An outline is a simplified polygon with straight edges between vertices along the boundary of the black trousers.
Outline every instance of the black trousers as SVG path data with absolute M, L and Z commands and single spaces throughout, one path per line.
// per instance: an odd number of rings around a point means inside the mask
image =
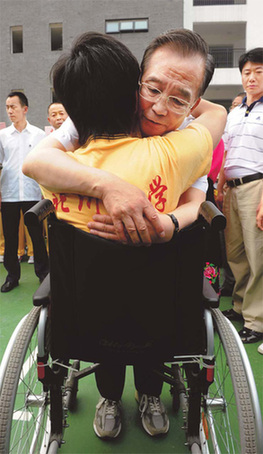
M 105 398 L 116 401 L 120 400 L 123 392 L 125 377 L 125 372 L 126 366 L 120 365 L 115 365 L 101 364 L 95 373 L 96 381 L 99 392 Z M 145 394 L 157 397 L 159 397 L 161 393 L 163 384 L 163 379 L 153 372 L 152 367 L 148 365 L 138 365 L 134 366 L 134 373 L 135 387 L 140 394 Z
M 4 265 L 7 271 L 7 281 L 13 282 L 15 281 L 19 281 L 21 272 L 20 268 L 20 264 L 17 256 L 19 224 L 20 216 L 20 210 L 22 210 L 23 214 L 37 203 L 39 201 L 24 201 L 22 202 L 2 202 L 1 208 L 2 214 L 3 231 L 5 242 Z M 36 275 L 42 280 L 49 272 L 49 262 L 44 239 L 42 225 L 30 227 L 29 233 L 32 240 L 34 255 L 34 266 Z

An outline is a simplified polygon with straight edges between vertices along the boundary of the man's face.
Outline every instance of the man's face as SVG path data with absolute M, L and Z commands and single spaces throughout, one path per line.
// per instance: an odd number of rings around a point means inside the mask
M 246 91 L 248 98 L 252 101 L 258 100 L 263 94 L 263 64 L 259 63 L 247 62 L 244 66 L 242 70 L 242 83 L 245 91 Z
M 163 95 L 157 102 L 149 101 L 139 95 L 139 119 L 142 136 L 161 135 L 178 128 L 186 117 L 191 113 L 192 108 L 199 99 L 198 96 L 199 89 L 203 81 L 204 73 L 204 61 L 202 57 L 198 55 L 184 57 L 168 46 L 163 46 L 155 51 L 151 57 L 142 78 L 141 82 L 147 83 L 161 91 Z M 167 101 L 167 96 L 174 96 L 188 103 L 187 109 L 183 112 L 177 113 L 169 108 Z
M 14 96 L 12 97 L 8 97 L 6 101 L 6 108 L 7 114 L 12 123 L 16 124 L 20 122 L 25 120 L 26 115 L 28 108 L 27 106 L 22 106 L 20 102 L 20 100 L 18 96 Z
M 52 127 L 54 127 L 54 129 L 58 129 L 66 119 L 68 115 L 64 108 L 62 104 L 58 103 L 54 104 L 49 107 L 49 113 L 48 120 Z
M 237 96 L 237 97 L 233 99 L 232 103 L 229 109 L 229 111 L 233 110 L 235 107 L 239 106 L 242 102 L 243 96 Z

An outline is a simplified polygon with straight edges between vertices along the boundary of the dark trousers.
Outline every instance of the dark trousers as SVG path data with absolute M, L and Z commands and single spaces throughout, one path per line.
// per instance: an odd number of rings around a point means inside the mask
M 123 392 L 125 377 L 125 372 L 126 366 L 101 364 L 95 373 L 97 386 L 102 397 L 116 401 L 120 400 Z M 153 372 L 152 368 L 148 365 L 138 365 L 134 367 L 134 373 L 135 387 L 140 394 L 146 394 L 152 396 L 159 397 L 162 391 L 163 379 Z
M 8 273 L 7 277 L 7 281 L 13 282 L 15 281 L 19 281 L 21 272 L 20 265 L 17 255 L 18 243 L 18 237 L 20 214 L 20 210 L 22 209 L 23 214 L 37 203 L 37 201 L 26 201 L 22 202 L 2 202 L 1 208 L 2 214 L 3 231 L 5 242 L 4 265 Z M 42 225 L 38 225 L 36 226 L 30 227 L 29 232 L 33 244 L 34 256 L 34 266 L 36 275 L 42 280 L 46 276 L 49 271 L 49 262 L 44 239 Z

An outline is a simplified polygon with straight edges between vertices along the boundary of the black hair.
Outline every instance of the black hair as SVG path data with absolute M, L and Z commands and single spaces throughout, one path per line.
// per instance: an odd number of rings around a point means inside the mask
M 52 70 L 53 78 L 53 84 L 57 100 L 61 102 L 75 125 L 79 135 L 79 142 L 82 146 L 91 135 L 95 137 L 105 135 L 109 137 L 118 134 L 129 134 L 132 128 L 136 109 L 136 95 L 140 71 L 137 60 L 126 46 L 111 36 L 93 32 L 88 32 L 81 35 L 76 41 L 69 54 L 62 56 L 54 66 Z
M 202 56 L 204 60 L 204 79 L 198 94 L 199 96 L 203 95 L 211 80 L 213 75 L 215 66 L 213 56 L 208 53 L 209 49 L 207 44 L 199 34 L 190 30 L 184 29 L 173 29 L 163 33 L 157 37 L 149 44 L 144 53 L 141 65 L 141 75 L 144 73 L 151 57 L 156 50 L 163 46 L 168 45 L 173 48 L 183 56 L 186 56 L 198 54 Z
M 28 100 L 26 96 L 23 92 L 17 91 L 12 91 L 8 94 L 7 98 L 17 96 L 19 98 L 21 106 L 29 106 Z
M 263 48 L 261 47 L 257 47 L 259 48 L 255 48 L 241 55 L 239 59 L 239 69 L 241 73 L 245 64 L 248 62 L 258 63 L 263 64 Z
M 50 107 L 56 104 L 61 104 L 61 105 L 63 104 L 59 101 L 55 101 L 51 102 L 48 106 L 47 110 L 48 114 L 49 112 Z

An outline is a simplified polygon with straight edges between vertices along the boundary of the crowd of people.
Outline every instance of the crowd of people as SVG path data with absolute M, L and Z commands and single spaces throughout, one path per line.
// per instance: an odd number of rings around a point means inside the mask
M 245 323 L 239 334 L 243 343 L 254 343 L 263 339 L 263 150 L 262 146 L 263 96 L 263 48 L 252 49 L 241 56 L 239 65 L 244 91 L 234 99 L 228 115 L 222 106 L 201 99 L 213 76 L 214 66 L 206 42 L 196 33 L 181 29 L 169 31 L 157 37 L 146 49 L 140 69 L 135 58 L 123 44 L 110 36 L 97 33 L 84 33 L 74 44 L 70 52 L 59 59 L 53 69 L 53 82 L 56 95 L 61 102 L 50 105 L 48 109 L 48 120 L 55 131 L 46 137 L 43 131 L 29 124 L 26 118 L 28 102 L 24 94 L 12 92 L 7 96 L 6 107 L 12 125 L 0 131 L 0 157 L 3 167 L 1 178 L 3 231 L 5 241 L 4 264 L 8 274 L 0 290 L 7 293 L 19 284 L 20 266 L 18 256 L 18 230 L 20 214 L 35 204 L 43 195 L 53 201 L 59 218 L 100 237 L 124 243 L 148 245 L 154 242 L 166 242 L 197 218 L 199 205 L 207 197 L 222 208 L 227 218 L 227 227 L 224 241 L 226 252 L 223 290 L 233 297 L 233 308 L 223 312 L 227 318 Z M 96 381 L 101 396 L 95 411 L 94 430 L 99 438 L 116 438 L 121 430 L 121 399 L 125 378 L 125 368 L 104 364 L 96 372 Z M 169 430 L 169 419 L 161 398 L 162 380 L 147 367 L 135 366 L 134 370 L 136 394 L 144 430 L 152 436 L 164 434 Z M 48 258 L 44 242 L 43 229 L 29 231 L 33 243 L 35 272 L 41 282 L 48 272 Z M 205 274 L 214 285 L 217 272 L 217 289 L 220 294 L 218 269 L 222 266 L 220 238 L 214 238 L 215 252 L 209 255 Z M 163 190 L 159 198 L 150 197 L 149 187 L 158 181 Z M 79 195 L 90 199 L 79 211 Z M 213 280 L 207 272 L 213 268 Z M 263 344 L 257 348 L 263 354 Z
M 40 187 L 34 180 L 25 176 L 22 171 L 22 165 L 26 156 L 46 135 L 44 131 L 32 125 L 27 121 L 28 99 L 23 92 L 13 91 L 8 94 L 6 101 L 6 111 L 12 125 L 0 131 L 0 161 L 2 165 L 1 178 L 1 198 L 0 253 L 2 262 L 7 271 L 7 277 L 1 288 L 1 293 L 7 293 L 19 285 L 20 275 L 20 263 L 26 253 L 28 257 L 28 263 L 34 264 L 35 272 L 41 283 L 49 271 L 47 252 L 43 230 L 43 226 L 31 228 L 30 233 L 23 222 L 23 214 L 42 198 Z M 53 130 L 57 129 L 67 117 L 66 109 L 59 103 L 52 103 L 48 108 L 48 120 Z

